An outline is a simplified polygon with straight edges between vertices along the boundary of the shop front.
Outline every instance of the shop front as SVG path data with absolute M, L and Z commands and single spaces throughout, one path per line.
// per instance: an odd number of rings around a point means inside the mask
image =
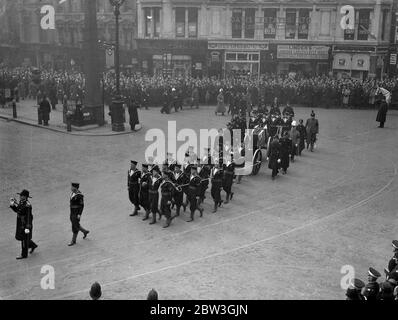
M 322 75 L 327 74 L 330 70 L 330 46 L 296 45 L 277 45 L 276 51 L 277 65 L 276 69 L 278 74 L 288 74 L 290 73 L 308 75 Z
M 151 75 L 168 77 L 203 77 L 206 73 L 205 69 L 207 57 L 207 40 L 174 40 L 152 39 L 138 39 L 137 42 L 137 58 L 141 73 Z
M 260 76 L 260 59 L 262 52 L 268 51 L 268 43 L 262 42 L 255 42 L 225 41 L 209 41 L 208 48 L 209 67 L 210 75 L 225 78 L 245 78 L 258 79 Z
M 333 73 L 337 78 L 347 77 L 351 77 L 359 79 L 375 78 L 380 79 L 384 77 L 386 73 L 386 68 L 388 53 L 388 48 L 379 46 L 352 46 L 350 47 L 336 46 L 333 50 Z
M 360 79 L 362 80 L 367 78 L 370 70 L 370 53 L 335 53 L 333 59 L 333 72 L 335 76 L 339 79 L 349 77 Z

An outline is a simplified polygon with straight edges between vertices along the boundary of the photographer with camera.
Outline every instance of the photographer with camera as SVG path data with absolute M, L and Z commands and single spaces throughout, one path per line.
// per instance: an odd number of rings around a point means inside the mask
M 13 211 L 17 213 L 16 235 L 15 236 L 16 240 L 21 241 L 22 251 L 20 256 L 15 259 L 24 259 L 28 257 L 28 248 L 32 249 L 30 250 L 31 255 L 38 246 L 32 240 L 33 222 L 32 207 L 27 198 L 31 198 L 28 190 L 23 190 L 20 194 L 20 199 L 19 203 L 14 197 L 10 201 L 10 207 Z

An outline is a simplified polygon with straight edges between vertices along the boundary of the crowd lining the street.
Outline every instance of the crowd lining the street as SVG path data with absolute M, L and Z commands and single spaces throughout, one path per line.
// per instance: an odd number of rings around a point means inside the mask
M 225 101 L 227 104 L 232 91 L 238 91 L 245 95 L 248 102 L 257 105 L 261 99 L 267 104 L 271 104 L 275 96 L 283 104 L 287 103 L 304 105 L 312 108 L 317 106 L 366 108 L 374 105 L 374 94 L 378 87 L 382 87 L 392 92 L 392 101 L 398 100 L 398 78 L 387 78 L 383 80 L 336 79 L 328 76 L 309 77 L 268 75 L 263 77 L 259 80 L 202 78 L 201 79 L 187 78 L 174 79 L 159 77 L 140 76 L 121 73 L 120 80 L 121 95 L 134 100 L 141 106 L 161 106 L 174 95 L 185 105 L 197 106 L 201 104 L 208 105 L 216 105 L 220 87 L 223 89 Z M 5 104 L 5 89 L 11 89 L 11 95 L 17 99 L 36 98 L 39 92 L 46 95 L 52 103 L 60 103 L 65 97 L 72 101 L 84 101 L 85 78 L 83 73 L 49 70 L 41 70 L 41 83 L 33 81 L 32 69 L 20 68 L 1 68 L 0 73 L 0 106 Z M 101 81 L 102 92 L 104 103 L 109 105 L 115 92 L 115 75 L 112 70 L 103 74 Z

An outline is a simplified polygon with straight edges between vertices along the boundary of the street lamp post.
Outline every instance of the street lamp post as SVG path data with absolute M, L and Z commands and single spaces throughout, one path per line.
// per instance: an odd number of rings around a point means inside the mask
M 115 63 L 116 88 L 116 92 L 110 108 L 110 112 L 112 120 L 112 131 L 125 131 L 123 112 L 124 112 L 123 105 L 124 102 L 120 94 L 120 73 L 119 40 L 119 24 L 120 8 L 126 0 L 109 0 L 114 9 L 115 21 L 116 36 L 114 49 L 115 55 L 114 59 Z

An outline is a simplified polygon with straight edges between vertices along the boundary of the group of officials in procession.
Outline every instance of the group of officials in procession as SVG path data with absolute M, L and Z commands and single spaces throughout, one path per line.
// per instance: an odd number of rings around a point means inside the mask
M 346 292 L 346 300 L 370 300 L 368 301 L 380 300 L 387 301 L 398 300 L 398 240 L 392 240 L 393 256 L 389 261 L 387 268 L 384 269 L 385 275 L 385 281 L 379 284 L 378 279 L 381 278 L 381 274 L 375 269 L 371 267 L 368 270 L 368 284 L 366 284 L 361 280 L 357 278 L 353 278 L 350 282 L 350 284 Z
M 21 255 L 15 259 L 26 259 L 28 256 L 28 249 L 30 249 L 30 254 L 32 254 L 38 246 L 32 239 L 33 227 L 33 222 L 32 205 L 28 199 L 31 198 L 28 190 L 25 189 L 19 193 L 20 198 L 18 202 L 15 198 L 10 198 L 10 207 L 17 215 L 16 230 L 15 239 L 21 242 Z M 84 207 L 84 196 L 79 189 L 80 185 L 79 183 L 71 183 L 70 208 L 70 219 L 72 227 L 72 239 L 68 246 L 72 246 L 76 244 L 77 237 L 79 232 L 83 232 L 83 240 L 87 237 L 89 231 L 85 229 L 81 226 L 80 222 Z

